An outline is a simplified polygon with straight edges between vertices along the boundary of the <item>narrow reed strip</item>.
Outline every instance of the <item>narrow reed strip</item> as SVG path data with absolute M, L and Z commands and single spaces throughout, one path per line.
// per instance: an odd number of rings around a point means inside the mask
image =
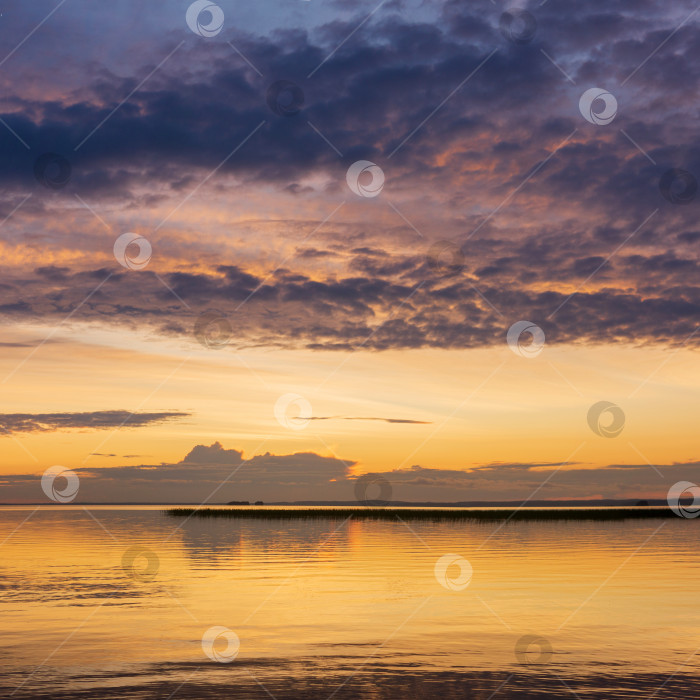
M 355 519 L 366 520 L 395 520 L 456 521 L 541 520 L 614 520 L 660 518 L 678 518 L 668 507 L 592 508 L 557 508 L 519 509 L 486 509 L 478 510 L 465 508 L 457 509 L 369 507 L 347 508 L 269 508 L 265 507 L 211 508 L 180 508 L 166 509 L 165 513 L 171 516 L 191 516 L 207 518 L 256 519 L 271 520 L 308 519 L 344 519 L 351 516 Z

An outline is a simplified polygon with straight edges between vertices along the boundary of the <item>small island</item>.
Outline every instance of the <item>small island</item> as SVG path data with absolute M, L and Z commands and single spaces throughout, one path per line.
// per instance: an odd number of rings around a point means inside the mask
M 248 506 L 252 504 L 248 501 L 231 501 L 226 504 L 226 505 L 237 506 Z M 256 501 L 253 505 L 257 506 L 261 506 L 264 505 L 264 501 Z

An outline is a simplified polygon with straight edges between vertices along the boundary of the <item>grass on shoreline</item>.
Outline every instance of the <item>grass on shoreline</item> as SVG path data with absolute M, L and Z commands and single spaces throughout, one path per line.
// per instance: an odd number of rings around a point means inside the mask
M 643 507 L 631 508 L 562 508 L 477 510 L 465 508 L 461 509 L 429 509 L 380 507 L 336 508 L 331 509 L 317 508 L 258 508 L 254 507 L 232 508 L 187 508 L 181 507 L 165 510 L 166 515 L 181 517 L 280 520 L 317 519 L 344 519 L 350 517 L 360 520 L 387 520 L 464 521 L 531 520 L 613 520 L 678 517 L 668 508 Z

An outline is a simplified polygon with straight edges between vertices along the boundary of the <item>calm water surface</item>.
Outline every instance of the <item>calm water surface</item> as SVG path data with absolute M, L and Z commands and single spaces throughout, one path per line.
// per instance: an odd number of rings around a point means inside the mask
M 327 520 L 255 520 L 174 518 L 153 507 L 65 507 L 0 507 L 0 695 L 21 698 L 271 698 L 547 698 L 700 698 L 700 523 L 696 520 L 569 521 L 497 523 L 345 521 L 330 514 Z M 215 624 L 234 630 L 241 642 L 233 663 L 214 663 L 202 650 L 202 635 Z M 435 578 L 435 562 L 446 554 L 460 555 L 471 563 L 474 575 L 466 589 L 450 591 Z M 524 635 L 538 636 L 553 653 L 540 654 L 538 643 L 520 655 L 515 646 Z M 134 547 L 147 551 L 130 567 L 125 562 Z M 222 653 L 226 645 L 221 640 L 213 648 Z M 460 574 L 454 565 L 448 577 Z

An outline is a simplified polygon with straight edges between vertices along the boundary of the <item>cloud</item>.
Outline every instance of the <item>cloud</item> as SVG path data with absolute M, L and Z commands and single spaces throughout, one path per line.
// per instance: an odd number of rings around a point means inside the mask
M 102 453 L 94 452 L 89 455 L 92 456 L 96 456 L 108 458 L 115 458 L 132 459 L 145 457 L 146 455 L 130 454 L 120 455 L 113 453 Z
M 696 17 L 679 27 L 689 3 L 643 2 L 632 11 L 623 3 L 590 2 L 562 13 L 550 3 L 534 9 L 538 28 L 532 43 L 516 46 L 500 34 L 498 9 L 483 12 L 450 0 L 423 8 L 419 17 L 386 5 L 344 43 L 366 13 L 362 7 L 330 22 L 322 13 L 308 32 L 281 21 L 284 31 L 238 26 L 229 36 L 266 79 L 234 56 L 227 41 L 191 42 L 181 17 L 163 12 L 161 38 L 115 31 L 127 66 L 119 72 L 97 60 L 107 53 L 90 40 L 82 51 L 66 45 L 60 22 L 46 39 L 48 48 L 70 54 L 76 83 L 66 90 L 52 89 L 43 54 L 28 56 L 22 68 L 32 79 L 13 81 L 4 93 L 0 117 L 32 147 L 28 151 L 8 129 L 0 129 L 2 147 L 0 217 L 11 215 L 1 234 L 21 266 L 6 264 L 1 312 L 13 320 L 65 318 L 111 273 L 110 279 L 82 305 L 75 319 L 191 337 L 196 316 L 212 305 L 232 320 L 240 345 L 347 350 L 434 347 L 476 347 L 502 343 L 509 322 L 526 317 L 544 328 L 549 342 L 699 344 L 695 328 L 700 307 L 695 202 L 683 207 L 666 201 L 658 186 L 665 171 L 682 167 L 700 178 L 695 109 L 686 86 L 700 76 Z M 116 229 L 137 225 L 153 236 L 158 255 L 137 278 L 118 269 L 110 253 L 115 236 L 95 232 L 97 221 L 76 195 Z M 384 169 L 387 184 L 375 202 L 360 202 L 345 186 L 345 171 L 357 159 L 372 159 Z M 618 98 L 619 114 L 607 128 L 589 124 L 580 115 L 577 102 L 585 87 L 607 85 Z M 32 174 L 37 155 L 47 150 L 68 155 L 73 177 L 64 190 L 50 192 Z M 290 118 L 276 115 L 265 102 L 269 84 L 282 77 L 297 82 L 305 96 L 302 112 Z M 431 245 L 446 238 L 465 256 L 460 273 L 446 276 L 430 264 Z M 143 86 L 140 82 L 183 37 L 184 44 Z M 51 253 L 35 270 L 25 266 L 34 247 Z M 77 13 L 65 8 L 65 26 L 82 25 Z M 195 204 L 212 216 L 184 215 Z M 76 152 L 75 146 L 105 121 Z M 570 83 L 546 55 L 572 78 Z
M 114 273 L 104 269 L 75 273 L 60 286 L 53 283 L 49 292 L 40 280 L 20 276 L 7 281 L 1 312 L 18 322 L 38 314 L 59 320 L 83 301 L 79 320 L 109 324 L 117 322 L 124 328 L 153 330 L 165 336 L 176 335 L 197 342 L 194 331 L 198 318 L 213 307 L 237 330 L 231 347 L 269 346 L 340 350 L 437 347 L 462 348 L 502 345 L 512 319 L 527 318 L 542 327 L 550 344 L 623 342 L 697 345 L 700 337 L 693 334 L 700 309 L 700 288 L 689 282 L 697 271 L 697 263 L 671 254 L 658 256 L 620 255 L 598 272 L 596 289 L 578 288 L 600 258 L 589 257 L 581 263 L 556 250 L 556 243 L 549 247 L 516 247 L 512 251 L 521 262 L 515 270 L 510 257 L 501 257 L 485 267 L 476 247 L 470 254 L 474 262 L 462 273 L 443 280 L 431 272 L 424 258 L 399 253 L 392 257 L 405 268 L 399 275 L 367 269 L 366 274 L 320 279 L 303 273 L 279 271 L 272 277 L 252 274 L 230 265 L 200 273 L 140 271 L 136 280 L 130 273 Z M 541 288 L 540 278 L 549 270 L 563 290 Z M 496 240 L 489 243 L 493 252 L 504 244 Z M 638 282 L 630 280 L 641 270 L 645 272 Z M 183 310 L 181 299 L 191 308 Z
M 40 432 L 53 432 L 67 430 L 94 430 L 125 427 L 129 428 L 146 426 L 187 417 L 192 414 L 179 411 L 159 412 L 131 412 L 124 410 L 110 410 L 106 411 L 25 414 L 20 413 L 6 414 L 0 414 L 0 434 L 4 434 Z
M 93 468 L 73 467 L 80 480 L 78 502 L 224 503 L 232 501 L 292 502 L 297 501 L 356 501 L 357 462 L 308 452 L 280 455 L 267 453 L 245 458 L 242 451 L 224 448 L 220 442 L 209 445 L 196 445 L 180 462 Z M 658 465 L 655 469 L 646 464 L 612 464 L 598 469 L 582 464 L 542 462 L 485 464 L 468 470 L 431 468 L 416 465 L 408 468 L 369 473 L 363 480 L 371 484 L 375 480 L 387 481 L 391 487 L 391 500 L 414 502 L 490 502 L 538 500 L 665 498 L 670 485 L 682 480 L 700 483 L 700 461 Z M 43 502 L 39 475 L 0 476 L 4 501 L 9 502 Z M 373 498 L 370 485 L 366 498 Z
M 325 417 L 317 416 L 312 416 L 305 420 L 316 420 L 320 421 L 331 420 L 369 421 L 380 421 L 388 423 L 403 424 L 431 424 L 433 421 L 424 421 L 408 419 L 398 418 L 372 417 L 359 417 L 337 416 L 329 416 Z
M 369 478 L 385 480 L 391 485 L 393 501 L 423 501 L 446 502 L 474 501 L 499 502 L 522 502 L 526 500 L 562 500 L 658 498 L 665 499 L 670 485 L 683 479 L 700 484 L 700 461 L 689 462 L 660 465 L 655 469 L 647 464 L 615 464 L 593 468 L 589 466 L 551 463 L 497 464 L 482 465 L 468 470 L 439 469 L 417 466 L 404 469 L 372 473 Z
M 198 502 L 211 501 L 217 503 L 236 500 L 280 500 L 325 499 L 329 493 L 342 494 L 354 461 L 321 456 L 311 452 L 284 455 L 262 454 L 244 460 L 242 451 L 224 448 L 218 441 L 210 445 L 196 445 L 180 462 L 94 468 L 73 467 L 80 480 L 79 501 L 138 502 Z M 0 476 L 5 500 L 43 501 L 39 477 L 26 475 Z

